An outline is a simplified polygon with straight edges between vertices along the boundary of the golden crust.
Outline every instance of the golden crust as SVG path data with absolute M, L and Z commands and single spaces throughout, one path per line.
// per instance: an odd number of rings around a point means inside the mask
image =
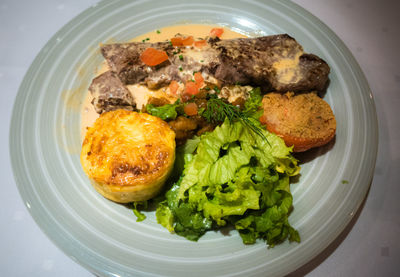
M 122 110 L 117 110 L 104 113 L 96 120 L 93 127 L 88 129 L 83 144 L 81 154 L 81 163 L 84 171 L 93 181 L 94 188 L 105 197 L 116 202 L 123 203 L 146 200 L 156 196 L 162 187 L 173 167 L 175 156 L 175 134 L 170 128 L 168 124 L 159 118 L 148 114 Z
M 268 130 L 282 137 L 288 147 L 294 145 L 293 152 L 300 152 L 327 144 L 334 137 L 336 130 L 336 122 L 335 117 L 328 103 L 323 100 L 315 93 L 306 93 L 295 95 L 289 91 L 287 94 L 273 93 L 266 94 L 263 99 L 263 105 L 264 113 L 260 121 L 265 124 Z

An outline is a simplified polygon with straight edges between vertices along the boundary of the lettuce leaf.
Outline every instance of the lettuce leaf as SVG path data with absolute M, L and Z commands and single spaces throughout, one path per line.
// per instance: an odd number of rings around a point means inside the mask
M 166 199 L 157 206 L 156 214 L 157 222 L 166 228 L 171 232 L 175 232 L 179 235 L 183 236 L 192 241 L 197 241 L 204 233 L 212 228 L 212 221 L 204 217 L 202 213 L 198 211 L 195 206 L 189 203 L 183 203 L 178 200 L 176 196 L 178 191 L 181 179 L 166 193 Z
M 173 104 L 166 104 L 162 106 L 155 106 L 152 104 L 147 104 L 146 107 L 146 111 L 150 114 L 154 116 L 156 116 L 162 119 L 163 120 L 175 120 L 178 115 L 184 113 L 181 111 L 183 108 L 183 106 L 179 99 Z
M 135 215 L 137 219 L 137 220 L 135 221 L 140 222 L 146 219 L 146 215 L 140 211 L 148 208 L 148 201 L 136 201 L 132 203 L 132 210 Z
M 289 177 L 298 174 L 300 169 L 297 165 L 297 161 L 291 154 L 291 148 L 287 147 L 281 138 L 264 130 L 262 132 L 268 141 L 256 134 L 248 127 L 239 121 L 233 123 L 226 121 L 212 132 L 204 134 L 181 150 L 181 154 L 184 158 L 184 169 L 181 177 L 166 194 L 166 200 L 159 205 L 156 214 L 158 222 L 168 229 L 191 240 L 197 240 L 207 231 L 231 224 L 239 231 L 244 243 L 253 243 L 258 239 L 263 239 L 271 247 L 287 238 L 291 241 L 299 241 L 299 236 L 297 232 L 288 222 L 288 217 L 292 207 L 292 196 L 290 192 Z

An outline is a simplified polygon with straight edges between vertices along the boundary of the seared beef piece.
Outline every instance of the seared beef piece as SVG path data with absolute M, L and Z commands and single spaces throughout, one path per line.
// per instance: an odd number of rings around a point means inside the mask
M 292 38 L 286 34 L 254 38 L 243 38 L 227 40 L 212 39 L 208 41 L 210 47 L 205 47 L 200 50 L 192 47 L 172 47 L 169 42 L 149 43 L 137 43 L 139 42 L 116 44 L 110 44 L 102 46 L 101 51 L 111 68 L 118 76 L 124 84 L 144 84 L 151 88 L 155 88 L 166 85 L 172 80 L 185 81 L 191 78 L 194 71 L 201 71 L 206 79 L 214 77 L 224 85 L 230 85 L 239 83 L 243 85 L 261 86 L 266 91 L 301 91 L 322 90 L 327 82 L 330 69 L 326 62 L 314 55 L 303 53 L 302 47 Z M 141 53 L 148 47 L 164 50 L 169 55 L 169 60 L 155 67 L 146 66 L 140 59 Z M 180 53 L 176 54 L 179 49 Z
M 127 88 L 123 84 L 116 74 L 110 71 L 108 71 L 94 78 L 89 88 L 90 93 L 93 97 L 92 103 L 97 113 L 101 114 L 101 113 L 112 110 L 121 109 L 130 110 L 134 110 L 135 106 L 136 106 L 135 101 Z
M 215 78 L 226 84 L 234 84 L 239 83 L 243 85 L 261 86 L 266 91 L 299 91 L 322 90 L 327 82 L 330 69 L 327 63 L 315 55 L 303 53 L 302 46 L 296 42 L 296 40 L 286 34 L 253 38 L 243 38 L 228 40 L 217 40 L 212 43 L 212 47 L 216 49 L 219 53 L 219 62 L 215 68 L 214 74 Z
M 197 69 L 198 72 L 201 68 L 200 63 L 186 57 L 184 60 L 180 59 L 178 54 L 174 54 L 177 50 L 168 42 L 144 43 L 132 42 L 134 43 L 110 44 L 106 44 L 101 47 L 101 51 L 104 57 L 107 61 L 112 71 L 115 72 L 124 84 L 143 84 L 147 86 L 151 89 L 156 89 L 169 84 L 173 80 L 182 80 L 184 75 L 183 68 L 188 67 L 188 63 L 191 63 L 190 68 Z M 145 49 L 151 47 L 166 51 L 169 57 L 169 60 L 157 66 L 148 66 L 140 60 L 140 55 Z

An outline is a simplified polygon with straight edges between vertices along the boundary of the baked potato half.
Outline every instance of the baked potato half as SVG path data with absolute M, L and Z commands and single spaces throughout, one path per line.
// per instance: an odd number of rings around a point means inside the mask
M 96 190 L 106 198 L 119 203 L 148 200 L 158 194 L 173 168 L 175 157 L 175 134 L 170 128 L 168 124 L 159 118 L 148 114 L 124 110 L 116 110 L 101 114 L 92 127 L 88 129 L 84 139 L 80 158 L 84 172 L 93 180 L 92 184 Z

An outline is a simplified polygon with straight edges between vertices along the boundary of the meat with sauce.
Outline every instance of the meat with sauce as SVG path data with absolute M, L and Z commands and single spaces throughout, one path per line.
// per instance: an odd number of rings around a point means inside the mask
M 223 85 L 230 85 L 235 84 L 259 86 L 269 91 L 301 91 L 322 90 L 327 82 L 330 69 L 326 62 L 312 54 L 304 53 L 301 45 L 293 38 L 286 34 L 275 35 L 253 38 L 242 38 L 226 40 L 221 40 L 217 38 L 208 40 L 208 45 L 199 49 L 193 46 L 189 47 L 174 47 L 168 42 L 146 43 L 134 42 L 130 43 L 106 44 L 100 48 L 112 71 L 116 73 L 124 84 L 144 84 L 151 88 L 155 88 L 167 85 L 173 80 L 185 82 L 194 71 L 201 71 L 207 81 L 213 79 L 217 80 Z M 143 51 L 150 47 L 165 51 L 169 57 L 168 61 L 156 66 L 148 66 L 141 61 L 140 56 Z

